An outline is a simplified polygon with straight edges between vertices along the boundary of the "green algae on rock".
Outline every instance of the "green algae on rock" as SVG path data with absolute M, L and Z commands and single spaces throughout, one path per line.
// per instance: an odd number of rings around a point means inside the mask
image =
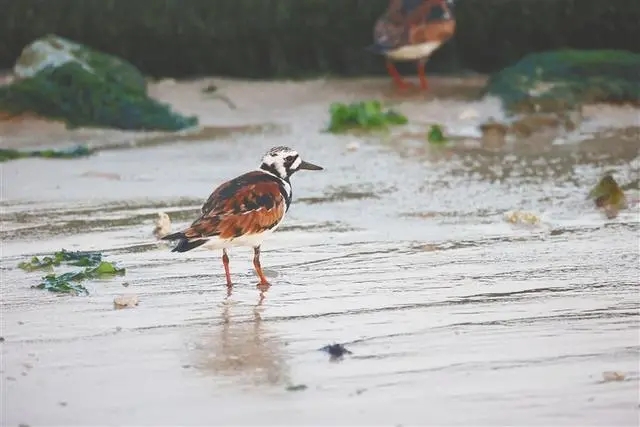
M 125 130 L 147 130 L 176 131 L 197 126 L 197 117 L 184 117 L 171 111 L 170 107 L 148 97 L 145 79 L 135 67 L 125 61 L 54 35 L 49 35 L 26 46 L 14 68 L 17 80 L 11 84 L 0 88 L 0 111 L 16 116 L 31 113 L 47 118 L 64 121 L 70 128 L 83 126 L 113 128 Z
M 588 194 L 587 198 L 593 200 L 596 207 L 603 210 L 608 219 L 616 218 L 620 210 L 628 208 L 628 203 L 624 192 L 618 184 L 611 174 L 606 174 Z
M 485 94 L 499 97 L 509 112 L 524 112 L 545 111 L 554 112 L 566 110 L 585 103 L 630 103 L 636 105 L 640 104 L 640 54 L 614 50 L 558 50 L 527 55 L 517 63 L 492 75 L 485 88 Z

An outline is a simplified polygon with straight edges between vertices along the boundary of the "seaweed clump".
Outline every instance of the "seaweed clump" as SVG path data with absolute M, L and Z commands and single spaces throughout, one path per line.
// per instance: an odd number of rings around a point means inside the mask
M 32 287 L 39 289 L 43 289 L 57 293 L 64 293 L 76 295 L 88 295 L 88 290 L 82 285 L 81 281 L 92 279 L 125 274 L 125 269 L 117 266 L 110 262 L 103 261 L 101 252 L 73 252 L 62 249 L 51 256 L 45 256 L 41 258 L 33 256 L 31 260 L 19 263 L 18 267 L 29 272 L 41 270 L 45 270 L 52 271 L 54 267 L 64 264 L 70 266 L 83 267 L 83 268 L 60 274 L 51 273 L 44 276 L 39 284 Z
M 56 36 L 50 35 L 33 43 L 25 48 L 14 69 L 18 79 L 11 84 L 0 87 L 0 111 L 10 115 L 35 114 L 41 117 L 63 121 L 69 128 L 82 127 L 99 127 L 134 130 L 176 131 L 196 126 L 198 122 L 197 117 L 185 117 L 171 111 L 170 107 L 149 97 L 144 78 L 132 65 L 118 58 L 91 49 Z
M 330 121 L 327 131 L 334 133 L 340 133 L 351 130 L 375 130 L 386 129 L 391 125 L 402 125 L 408 122 L 407 118 L 403 115 L 393 110 L 384 111 L 381 102 L 374 100 L 368 100 L 349 104 L 337 103 L 333 103 L 330 107 Z

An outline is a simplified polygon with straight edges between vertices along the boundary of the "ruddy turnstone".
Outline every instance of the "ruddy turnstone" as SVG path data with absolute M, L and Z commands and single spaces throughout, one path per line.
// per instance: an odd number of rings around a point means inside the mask
M 260 281 L 259 286 L 268 288 L 269 284 L 263 273 L 260 262 L 260 248 L 263 240 L 281 224 L 292 202 L 292 190 L 289 178 L 299 170 L 320 170 L 324 168 L 302 160 L 296 151 L 288 147 L 278 146 L 270 149 L 264 156 L 258 169 L 244 174 L 222 184 L 215 189 L 201 208 L 201 215 L 185 230 L 164 236 L 162 240 L 175 240 L 179 241 L 171 252 L 184 252 L 200 247 L 207 249 L 223 249 L 222 259 L 228 288 L 232 286 L 227 248 L 238 246 L 250 246 L 254 248 L 253 264 Z
M 399 89 L 405 89 L 410 86 L 401 76 L 398 72 L 393 61 L 417 61 L 421 89 L 428 90 L 428 84 L 425 74 L 425 65 L 428 58 L 443 44 L 452 37 L 455 31 L 455 20 L 447 4 L 447 0 L 390 0 L 389 7 L 377 21 L 374 28 L 374 44 L 368 47 L 370 51 L 384 55 L 387 59 L 386 63 L 388 72 Z

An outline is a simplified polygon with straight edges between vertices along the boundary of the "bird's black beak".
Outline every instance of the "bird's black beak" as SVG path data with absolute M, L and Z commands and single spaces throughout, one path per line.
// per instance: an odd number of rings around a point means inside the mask
M 298 169 L 301 170 L 323 170 L 323 167 L 321 167 L 305 161 L 302 161 Z

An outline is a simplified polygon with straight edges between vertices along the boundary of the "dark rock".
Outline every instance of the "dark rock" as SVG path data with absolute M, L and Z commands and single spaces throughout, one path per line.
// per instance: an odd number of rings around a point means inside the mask
M 333 345 L 328 345 L 320 349 L 321 351 L 325 351 L 329 353 L 332 357 L 333 358 L 340 358 L 344 356 L 346 354 L 352 354 L 352 352 L 347 349 L 341 344 L 331 344 Z

